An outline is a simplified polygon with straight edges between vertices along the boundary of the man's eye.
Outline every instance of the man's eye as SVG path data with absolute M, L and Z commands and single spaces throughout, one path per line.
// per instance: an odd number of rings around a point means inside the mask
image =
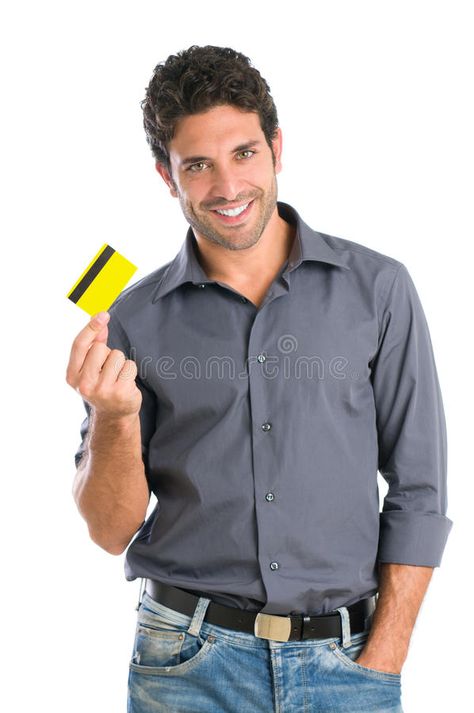
M 203 162 L 199 162 L 190 166 L 189 166 L 187 170 L 191 172 L 201 172 L 201 169 L 200 169 L 195 168 L 199 166 L 203 166 L 207 165 Z
M 196 172 L 194 173 L 202 172 L 206 168 L 207 164 L 204 162 L 197 162 L 197 163 L 190 165 L 186 170 L 190 172 Z M 245 150 L 236 155 L 238 156 L 242 156 L 246 159 L 250 158 L 257 152 L 253 150 Z
M 242 156 L 244 154 L 250 154 L 252 155 L 256 153 L 255 151 L 251 150 L 245 150 L 241 152 L 238 155 Z M 252 156 L 249 156 L 245 158 L 249 158 Z

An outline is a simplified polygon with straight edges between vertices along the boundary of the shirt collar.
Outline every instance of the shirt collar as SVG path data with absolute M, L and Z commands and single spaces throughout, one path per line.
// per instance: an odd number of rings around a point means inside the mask
M 298 213 L 293 207 L 286 203 L 278 201 L 277 205 L 278 213 L 282 218 L 296 227 L 295 238 L 289 255 L 285 272 L 288 273 L 297 268 L 302 262 L 307 260 L 327 263 L 350 270 L 350 268 L 339 255 L 324 239 L 321 234 L 311 229 L 302 219 Z M 186 238 L 179 252 L 170 264 L 156 290 L 152 299 L 153 303 L 177 287 L 187 282 L 195 284 L 206 284 L 216 282 L 207 276 L 197 258 L 197 244 L 191 225 L 187 232 Z

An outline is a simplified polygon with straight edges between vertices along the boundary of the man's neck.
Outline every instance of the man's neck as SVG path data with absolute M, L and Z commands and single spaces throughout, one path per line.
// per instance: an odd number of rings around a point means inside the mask
M 293 244 L 296 232 L 295 227 L 281 218 L 275 209 L 275 213 L 267 225 L 265 230 L 257 244 L 248 249 L 238 250 L 227 250 L 200 236 L 196 237 L 199 262 L 210 279 L 245 288 L 246 286 L 255 288 L 259 285 L 263 288 L 272 281 L 288 257 Z

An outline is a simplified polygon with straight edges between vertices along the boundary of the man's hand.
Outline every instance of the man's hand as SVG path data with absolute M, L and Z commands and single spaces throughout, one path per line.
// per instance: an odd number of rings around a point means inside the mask
M 407 655 L 410 637 L 424 596 L 433 572 L 433 567 L 388 563 L 380 563 L 379 596 L 369 636 L 365 645 L 356 661 L 360 665 L 382 671 L 400 674 Z
M 360 655 L 355 662 L 362 666 L 388 673 L 400 674 L 406 657 L 400 658 L 393 656 L 393 652 L 387 651 L 388 652 L 378 651 L 373 655 L 372 655 L 367 652 L 367 647 L 365 646 Z
M 102 323 L 96 314 L 74 339 L 66 374 L 66 381 L 72 387 L 93 407 L 96 413 L 115 419 L 137 414 L 140 410 L 142 395 L 135 382 L 137 368 L 134 361 L 126 359 L 124 353 L 117 349 L 110 349 L 107 345 L 109 313 L 98 313 L 104 316 Z

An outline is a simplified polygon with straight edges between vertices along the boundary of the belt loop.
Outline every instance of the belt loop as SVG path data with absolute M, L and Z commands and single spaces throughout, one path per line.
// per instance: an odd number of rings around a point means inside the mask
M 351 639 L 350 622 L 349 613 L 347 607 L 343 606 L 336 609 L 340 614 L 341 618 L 342 634 L 342 647 L 345 648 L 349 647 L 351 644 Z
M 138 611 L 142 602 L 143 596 L 144 591 L 146 582 L 146 578 L 141 578 L 139 593 L 137 606 L 135 607 L 136 611 Z
M 201 626 L 205 616 L 207 608 L 211 600 L 205 597 L 199 597 L 199 600 L 196 606 L 189 628 L 187 629 L 188 633 L 195 636 L 199 636 Z

